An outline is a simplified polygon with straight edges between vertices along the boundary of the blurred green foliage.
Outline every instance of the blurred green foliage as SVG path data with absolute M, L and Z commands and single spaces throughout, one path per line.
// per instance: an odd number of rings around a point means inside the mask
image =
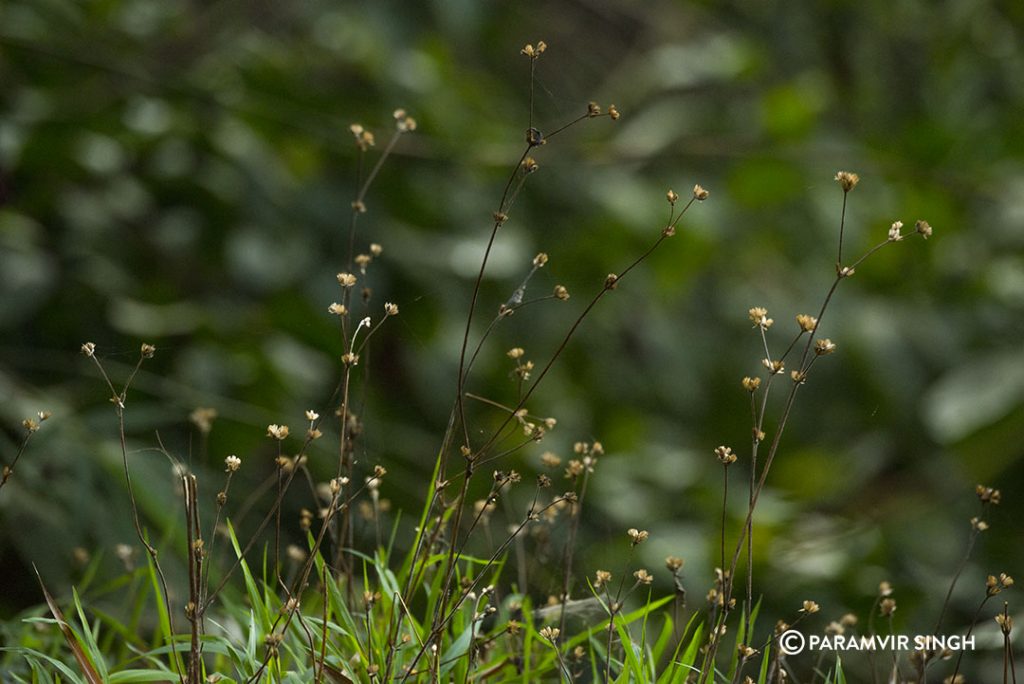
M 115 375 L 124 378 L 144 339 L 160 350 L 137 380 L 128 413 L 133 465 L 149 525 L 176 539 L 181 517 L 168 461 L 153 449 L 158 439 L 195 469 L 215 473 L 228 453 L 245 461 L 239 491 L 251 491 L 273 468 L 266 423 L 300 424 L 303 409 L 322 406 L 336 383 L 340 339 L 326 306 L 337 297 L 334 274 L 348 264 L 348 216 L 357 178 L 349 123 L 359 121 L 387 140 L 391 109 L 405 106 L 421 125 L 401 142 L 369 194 L 355 247 L 381 242 L 385 254 L 371 266 L 371 313 L 393 300 L 403 311 L 372 345 L 369 381 L 361 385 L 363 464 L 384 463 L 392 474 L 384 494 L 410 517 L 418 509 L 454 392 L 455 372 L 471 287 L 501 185 L 519 154 L 528 116 L 528 62 L 517 54 L 522 44 L 542 39 L 551 47 L 538 64 L 535 124 L 545 132 L 584 112 L 588 100 L 616 104 L 624 117 L 585 122 L 538 151 L 539 166 L 502 231 L 485 280 L 477 335 L 544 250 L 552 262 L 530 282 L 535 294 L 565 283 L 574 298 L 527 308 L 498 330 L 479 361 L 469 390 L 514 404 L 506 348 L 522 345 L 536 362 L 545 360 L 584 301 L 655 238 L 667 215 L 664 191 L 704 184 L 712 198 L 690 211 L 679 233 L 590 317 L 530 409 L 560 420 L 542 446 L 567 456 L 575 439 L 600 439 L 605 445 L 581 532 L 579 575 L 614 564 L 631 525 L 651 529 L 643 561 L 656 568 L 668 553 L 685 556 L 693 597 L 703 595 L 715 563 L 720 476 L 711 449 L 724 442 L 743 452 L 750 420 L 739 378 L 758 371 L 762 352 L 744 312 L 766 305 L 787 341 L 795 313 L 815 313 L 832 275 L 842 195 L 831 177 L 840 168 L 861 173 L 846 216 L 849 255 L 882 240 L 892 220 L 929 219 L 936 237 L 888 247 L 844 284 L 822 328 L 841 351 L 821 364 L 800 398 L 757 520 L 758 586 L 772 588 L 761 614 L 784 616 L 811 597 L 831 616 L 868 609 L 880 579 L 895 583 L 906 625 L 930 629 L 966 539 L 976 481 L 1002 488 L 1005 495 L 953 600 L 960 621 L 972 612 L 987 573 L 1021 568 L 1024 394 L 1024 4 L 978 0 L 774 3 L 714 2 L 266 2 L 154 0 L 6 0 L 0 7 L 0 388 L 4 459 L 17 449 L 20 419 L 44 407 L 54 412 L 0 497 L 0 614 L 8 616 L 41 600 L 27 568 L 34 561 L 55 588 L 75 581 L 74 547 L 104 555 L 107 573 L 118 570 L 113 545 L 133 542 L 112 413 L 102 383 L 77 348 L 92 339 Z M 188 414 L 199 405 L 220 413 L 208 440 L 189 426 Z M 326 445 L 311 460 L 319 477 L 334 472 Z M 534 472 L 539 450 L 511 464 Z M 746 506 L 738 496 L 731 513 L 735 530 Z M 210 497 L 221 481 L 214 473 L 204 487 Z

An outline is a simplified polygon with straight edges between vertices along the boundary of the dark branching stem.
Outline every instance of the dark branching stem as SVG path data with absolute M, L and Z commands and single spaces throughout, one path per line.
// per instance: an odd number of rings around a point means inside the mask
M 793 382 L 784 403 L 783 409 L 759 476 L 749 501 L 747 514 L 738 540 L 729 565 L 728 574 L 725 578 L 723 590 L 726 607 L 719 617 L 704 656 L 699 679 L 700 684 L 708 682 L 714 670 L 713 666 L 719 643 L 718 628 L 728 616 L 728 606 L 732 597 L 735 573 L 739 560 L 747 543 L 747 536 L 752 529 L 753 517 L 759 497 L 765 486 L 768 475 L 782 439 L 801 382 Z M 805 379 L 817 356 L 814 352 L 814 343 L 817 333 L 840 282 L 853 274 L 854 270 L 868 258 L 892 241 L 887 240 L 873 246 L 848 267 L 837 266 L 837 273 L 822 303 L 817 316 L 817 324 L 807 337 L 798 365 L 799 371 Z M 795 345 L 795 341 L 787 351 L 787 356 Z
M 171 608 L 168 585 L 164 571 L 158 560 L 158 551 L 148 540 L 142 526 L 129 468 L 125 420 L 125 410 L 127 395 L 133 380 L 145 359 L 152 353 L 145 350 L 149 345 L 144 345 L 143 351 L 120 392 L 114 389 L 114 386 L 95 352 L 90 352 L 89 356 L 95 364 L 112 395 L 110 400 L 114 405 L 118 421 L 119 444 L 122 457 L 122 462 L 132 515 L 132 519 L 139 541 L 147 551 L 157 575 L 164 604 L 167 608 L 168 620 L 170 633 L 175 634 L 173 612 Z M 182 670 L 180 659 L 175 652 L 170 657 L 180 681 L 185 684 L 185 674 Z
M 4 466 L 0 478 L 0 490 L 5 485 L 13 474 L 16 466 L 18 462 L 25 450 L 35 431 L 33 430 L 28 430 L 22 440 L 14 458 L 10 464 Z

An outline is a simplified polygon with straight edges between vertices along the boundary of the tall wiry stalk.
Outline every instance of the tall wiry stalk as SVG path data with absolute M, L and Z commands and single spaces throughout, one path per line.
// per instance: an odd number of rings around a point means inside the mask
M 850 265 L 837 264 L 835 277 L 824 298 L 816 317 L 807 317 L 814 322 L 806 326 L 798 317 L 801 330 L 781 358 L 774 359 L 769 355 L 763 360 L 771 378 L 784 372 L 786 359 L 796 347 L 797 341 L 807 333 L 795 370 L 790 373 L 792 383 L 785 399 L 765 460 L 749 498 L 747 513 L 726 573 L 724 592 L 725 604 L 711 635 L 703 658 L 699 680 L 700 684 L 710 681 L 713 676 L 715 658 L 720 641 L 720 628 L 728 617 L 734 586 L 735 571 L 745 547 L 751 555 L 748 537 L 752 532 L 753 516 L 760 496 L 763 491 L 791 413 L 797 393 L 808 377 L 812 367 L 818 358 L 834 351 L 835 345 L 826 339 L 817 339 L 817 332 L 840 283 L 855 274 L 857 268 L 880 249 L 891 243 L 902 241 L 906 236 L 900 233 L 904 223 L 897 221 L 890 227 L 887 238 L 869 249 Z M 860 180 L 857 174 L 841 171 L 836 174 L 836 180 L 843 190 L 844 206 L 840 227 L 841 236 L 845 225 L 845 198 Z M 751 309 L 751 317 L 762 332 L 772 324 L 765 311 Z M 752 567 L 748 561 L 748 597 L 744 620 L 748 630 L 750 622 L 750 605 L 752 601 Z M 926 221 L 918 220 L 915 225 L 915 233 L 926 239 L 932 235 L 932 228 Z M 755 447 L 760 443 L 764 414 L 754 428 Z
M 154 356 L 156 349 L 153 345 L 146 343 L 141 345 L 139 358 L 120 391 L 116 390 L 110 378 L 96 354 L 96 345 L 90 341 L 81 346 L 82 353 L 93 361 L 111 394 L 110 400 L 114 407 L 118 422 L 119 445 L 122 457 L 122 463 L 129 499 L 133 523 L 137 537 L 148 553 L 158 578 L 164 604 L 167 608 L 170 633 L 174 635 L 174 612 L 171 608 L 168 585 L 164 571 L 158 560 L 158 550 L 150 543 L 142 526 L 129 467 L 125 419 L 125 410 L 128 392 L 134 379 L 145 360 Z M 183 670 L 177 653 L 172 653 L 170 657 L 180 681 L 184 684 L 186 674 Z

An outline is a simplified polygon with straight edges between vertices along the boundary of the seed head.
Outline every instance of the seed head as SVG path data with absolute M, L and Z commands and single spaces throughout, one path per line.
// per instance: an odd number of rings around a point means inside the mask
M 617 275 L 611 272 L 606 278 L 605 285 L 605 289 L 611 290 L 612 289 L 616 289 L 618 280 L 619 279 Z
M 1013 625 L 1013 620 L 1008 614 L 1000 613 L 995 616 L 995 620 L 999 626 L 1001 631 L 1004 635 L 1008 635 L 1011 633 Z
M 541 252 L 534 257 L 532 264 L 536 268 L 541 268 L 546 265 L 549 259 L 548 254 Z
M 352 287 L 356 284 L 357 280 L 356 276 L 352 274 L 344 272 L 340 272 L 342 273 L 338 273 L 336 277 L 340 285 L 347 288 Z
M 649 536 L 648 530 L 638 530 L 635 528 L 630 528 L 627 533 L 631 540 L 631 546 L 635 546 L 647 540 Z
M 350 125 L 350 131 L 354 137 L 356 146 L 362 151 L 366 151 L 375 144 L 375 138 L 372 132 L 368 131 L 362 125 L 355 123 Z
M 976 493 L 979 499 L 983 503 L 989 503 L 997 505 L 1001 502 L 1001 494 L 1000 490 L 989 487 L 980 484 L 976 486 Z
M 525 45 L 522 49 L 520 53 L 532 59 L 536 59 L 546 50 L 547 46 L 544 41 L 538 41 L 537 45 L 529 44 Z
M 820 610 L 820 606 L 815 602 L 811 600 L 804 600 L 802 606 L 803 606 L 800 612 L 804 612 L 808 614 L 812 614 L 816 613 Z
M 286 439 L 289 434 L 289 427 L 285 425 L 269 424 L 267 430 L 267 435 L 280 441 Z
M 737 456 L 733 453 L 731 448 L 726 446 L 720 446 L 714 449 L 715 454 L 720 463 L 727 466 L 733 463 L 737 460 Z
M 140 348 L 140 353 L 143 358 L 151 358 L 155 355 L 156 348 L 153 344 L 143 343 Z
M 745 376 L 741 382 L 743 388 L 748 392 L 752 392 L 756 391 L 759 387 L 761 383 L 761 379 L 757 377 L 753 377 Z
M 95 353 L 96 344 L 92 342 L 85 342 L 81 347 L 81 353 L 88 357 L 93 357 Z
M 774 321 L 767 316 L 767 309 L 760 307 L 753 307 L 748 310 L 748 316 L 752 323 L 763 330 L 770 328 Z
M 650 585 L 653 580 L 653 576 L 645 569 L 641 568 L 634 572 L 633 575 L 636 579 L 638 583 L 645 585 Z
M 587 110 L 587 117 L 592 118 L 599 116 L 602 112 L 600 105 L 596 102 L 592 101 L 588 103 Z
M 595 574 L 595 579 L 593 584 L 595 589 L 598 589 L 604 586 L 610 582 L 612 578 L 612 573 L 604 570 L 597 570 Z
M 901 241 L 903 238 L 901 231 L 903 225 L 902 221 L 897 220 L 891 224 L 888 233 L 888 239 L 890 242 Z
M 879 603 L 880 615 L 884 617 L 889 617 L 896 611 L 896 601 L 891 598 L 885 598 Z
M 396 130 L 403 133 L 414 131 L 417 127 L 417 123 L 415 119 L 407 115 L 406 111 L 403 109 L 397 109 L 393 112 L 393 116 L 396 122 Z
M 240 467 L 241 463 L 241 459 L 235 455 L 230 455 L 225 458 L 226 472 L 236 472 Z
M 614 121 L 618 120 L 621 115 L 614 104 L 610 104 L 608 108 L 608 114 L 610 118 Z
M 679 195 L 675 192 L 669 188 L 666 195 L 667 200 L 670 204 L 674 206 L 679 199 Z
M 846 194 L 853 189 L 859 182 L 859 176 L 855 173 L 844 171 L 840 171 L 836 173 L 834 180 L 838 182 Z
M 933 233 L 933 229 L 927 221 L 921 220 L 917 220 L 915 224 L 915 229 L 917 233 L 921 234 L 924 239 L 931 237 Z
M 526 174 L 531 174 L 538 170 L 539 166 L 535 159 L 531 157 L 526 157 L 521 163 L 521 167 Z
M 709 195 L 709 191 L 704 188 L 700 185 L 696 184 L 693 189 L 693 198 L 699 201 L 703 201 L 707 199 Z
M 815 317 L 805 314 L 800 314 L 796 316 L 796 320 L 801 331 L 806 332 L 812 332 L 816 329 L 818 321 Z
M 817 355 L 821 356 L 830 354 L 836 351 L 837 345 L 828 338 L 816 340 L 814 350 Z
M 386 302 L 384 306 L 386 316 L 394 316 L 398 315 L 399 311 L 398 305 L 390 302 Z
M 685 560 L 679 557 L 672 556 L 668 556 L 665 560 L 665 564 L 667 569 L 672 572 L 675 573 L 682 569 Z
M 546 626 L 539 630 L 539 635 L 546 640 L 550 642 L 555 642 L 558 638 L 561 631 L 557 628 L 549 626 Z
M 554 297 L 562 301 L 566 301 L 571 297 L 566 287 L 562 285 L 556 285 L 553 291 Z
M 328 308 L 328 312 L 333 315 L 342 316 L 346 315 L 348 312 L 347 307 L 344 305 L 336 302 L 331 304 Z

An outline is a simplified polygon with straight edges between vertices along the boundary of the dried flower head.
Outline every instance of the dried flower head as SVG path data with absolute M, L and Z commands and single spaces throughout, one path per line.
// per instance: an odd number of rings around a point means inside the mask
M 82 344 L 80 349 L 82 354 L 88 357 L 93 357 L 95 353 L 96 344 L 92 342 L 87 342 Z
M 399 108 L 393 112 L 393 116 L 396 122 L 396 130 L 402 133 L 414 131 L 417 127 L 417 123 L 415 119 L 408 115 L 404 109 Z
M 341 358 L 342 362 L 347 366 L 353 366 L 358 365 L 359 357 L 358 355 L 352 352 L 348 352 L 343 354 Z
M 541 454 L 541 460 L 543 465 L 549 468 L 558 468 L 561 464 L 561 460 L 555 453 L 548 451 Z
M 595 589 L 599 589 L 611 582 L 612 576 L 611 572 L 603 570 L 597 570 L 595 574 L 593 585 Z
M 381 245 L 377 243 L 371 243 L 369 248 L 371 255 L 375 257 L 379 257 L 382 253 L 383 249 Z
M 709 195 L 709 191 L 704 188 L 701 185 L 697 184 L 693 188 L 693 198 L 699 201 L 703 201 L 707 199 Z
M 859 176 L 855 173 L 844 171 L 840 171 L 835 174 L 834 180 L 838 182 L 842 188 L 844 192 L 849 192 L 859 183 Z
M 521 54 L 522 54 L 532 59 L 537 59 L 547 48 L 545 41 L 538 41 L 537 45 L 529 44 L 525 45 L 521 50 Z
M 588 103 L 587 110 L 587 115 L 590 119 L 601 115 L 602 111 L 600 105 L 596 102 L 592 101 Z
M 997 595 L 1003 590 L 1011 587 L 1015 584 L 1013 578 L 1005 573 L 1000 573 L 998 577 L 989 574 L 986 580 L 986 595 L 990 597 Z
M 349 128 L 354 137 L 356 146 L 362 151 L 366 151 L 375 144 L 375 138 L 372 132 L 368 131 L 361 125 L 357 123 L 352 123 Z
M 520 165 L 525 174 L 529 174 L 533 173 L 539 169 L 539 165 L 535 159 L 529 156 L 524 158 Z
M 752 323 L 754 323 L 755 327 L 759 327 L 763 330 L 767 330 L 775 322 L 767 316 L 767 309 L 760 307 L 753 307 L 748 310 L 748 316 Z
M 781 373 L 785 370 L 785 366 L 783 360 L 772 360 L 767 358 L 762 360 L 762 364 L 773 376 Z
M 891 596 L 894 590 L 890 582 L 886 581 L 882 581 L 879 585 L 878 592 L 880 597 L 886 597 Z
M 999 626 L 1001 631 L 1004 635 L 1008 635 L 1011 633 L 1013 625 L 1013 620 L 1008 614 L 1000 613 L 995 616 L 995 620 Z
M 667 569 L 673 573 L 677 573 L 680 569 L 681 570 L 685 562 L 683 558 L 672 556 L 668 556 L 665 560 L 665 564 Z
M 631 528 L 626 532 L 630 538 L 632 546 L 635 546 L 647 540 L 649 536 L 648 530 L 639 530 L 635 528 Z
M 340 285 L 347 288 L 352 287 L 356 284 L 357 280 L 356 276 L 352 274 L 346 272 L 342 272 L 337 274 L 336 278 Z
M 819 604 L 818 604 L 812 600 L 804 600 L 800 611 L 809 614 L 813 614 L 819 612 L 820 608 Z
M 927 221 L 921 220 L 917 220 L 915 223 L 915 229 L 917 233 L 921 234 L 924 239 L 927 239 L 931 237 L 933 233 L 933 229 Z
M 897 607 L 895 599 L 889 598 L 884 598 L 879 604 L 880 615 L 884 617 L 889 617 L 894 613 Z
M 269 424 L 267 430 L 267 435 L 280 441 L 285 439 L 289 434 L 289 427 L 285 425 Z
M 156 348 L 154 345 L 147 343 L 143 343 L 140 348 L 140 353 L 143 358 L 151 358 L 155 355 Z
M 820 356 L 833 353 L 838 346 L 828 338 L 823 339 L 816 340 L 814 347 L 815 354 Z
M 897 220 L 891 224 L 888 233 L 888 239 L 890 242 L 901 241 L 903 238 L 901 231 L 903 225 L 902 221 Z
M 189 418 L 190 422 L 195 425 L 200 432 L 204 434 L 211 433 L 213 421 L 217 418 L 218 414 L 216 409 L 208 407 L 198 407 L 190 413 Z
M 548 253 L 540 252 L 533 259 L 532 263 L 535 268 L 543 268 L 547 263 L 549 259 Z
M 717 446 L 714 451 L 715 454 L 720 463 L 727 466 L 733 463 L 737 460 L 737 456 L 733 452 L 731 448 L 726 446 Z
M 653 576 L 645 569 L 641 568 L 641 569 L 636 570 L 633 574 L 639 584 L 647 585 L 651 584 L 653 580 Z
M 538 631 L 539 635 L 546 640 L 550 642 L 555 642 L 558 638 L 561 631 L 557 628 L 549 626 L 545 626 Z
M 384 305 L 385 315 L 388 316 L 395 316 L 399 314 L 399 309 L 398 305 L 387 301 Z
M 614 104 L 609 105 L 607 113 L 612 120 L 615 121 L 619 119 L 621 115 Z
M 666 195 L 667 200 L 670 204 L 674 206 L 679 199 L 679 195 L 675 192 L 669 188 Z
M 617 274 L 611 273 L 606 277 L 604 288 L 608 290 L 615 289 L 619 278 Z
M 796 320 L 801 331 L 806 332 L 812 332 L 816 329 L 818 321 L 815 317 L 805 314 L 800 314 L 796 316 Z
M 1000 490 L 989 487 L 980 484 L 976 486 L 976 494 L 981 502 L 986 504 L 990 503 L 997 506 L 1001 501 L 1001 494 Z
M 328 307 L 328 312 L 333 315 L 342 316 L 346 315 L 348 312 L 346 305 L 335 302 Z
M 757 390 L 760 386 L 761 382 L 761 378 L 755 377 L 745 376 L 741 382 L 742 386 L 745 390 L 749 392 L 753 392 Z
M 566 301 L 571 297 L 566 287 L 562 285 L 556 285 L 553 291 L 554 297 L 562 301 Z
M 235 455 L 230 455 L 225 458 L 226 472 L 236 472 L 240 467 L 241 463 L 241 459 Z

